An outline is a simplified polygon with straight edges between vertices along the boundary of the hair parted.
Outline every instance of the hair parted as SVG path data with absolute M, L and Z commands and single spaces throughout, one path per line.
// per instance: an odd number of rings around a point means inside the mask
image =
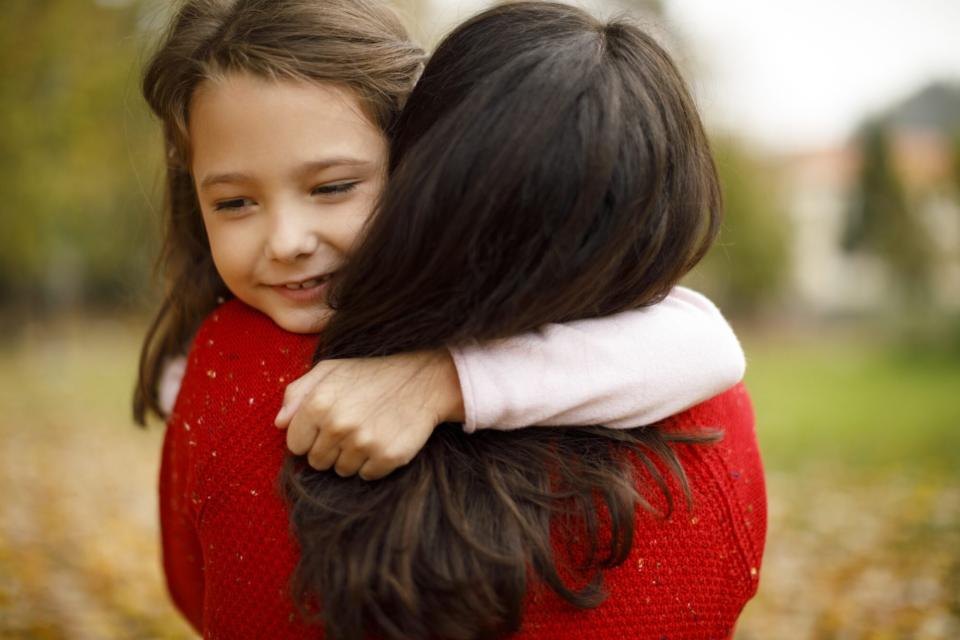
M 679 71 L 653 38 L 623 19 L 603 24 L 577 8 L 543 1 L 500 5 L 473 18 L 447 36 L 428 63 L 393 131 L 389 179 L 383 199 L 362 241 L 333 280 L 329 302 L 335 312 L 322 332 L 317 358 L 370 357 L 520 334 L 550 323 L 606 315 L 657 303 L 705 253 L 719 229 L 721 199 L 716 172 L 702 123 Z M 593 606 L 603 599 L 602 571 L 624 561 L 632 546 L 635 513 L 649 486 L 672 505 L 666 470 L 690 496 L 674 446 L 706 442 L 716 435 L 664 432 L 652 427 L 621 431 L 597 427 L 482 431 L 467 435 L 453 425 L 441 425 L 412 463 L 375 483 L 313 470 L 291 456 L 282 478 L 301 552 L 294 583 L 296 600 L 309 617 L 318 601 L 328 637 L 338 640 L 360 638 L 369 632 L 389 638 L 488 638 L 518 628 L 530 579 L 538 579 L 577 606 Z M 583 555 L 557 553 L 573 542 L 562 531 L 579 531 Z
M 200 322 L 216 306 L 218 298 L 230 295 L 214 267 L 189 167 L 190 147 L 188 132 L 189 108 L 194 91 L 203 80 L 234 72 L 249 73 L 267 79 L 307 81 L 340 85 L 356 94 L 371 120 L 388 135 L 423 64 L 424 52 L 410 40 L 404 26 L 384 0 L 189 0 L 181 5 L 146 68 L 142 84 L 143 95 L 153 112 L 162 122 L 167 163 L 164 189 L 163 240 L 157 267 L 164 279 L 164 298 L 143 342 L 133 404 L 135 421 L 143 425 L 149 412 L 160 415 L 156 391 L 158 379 L 166 358 L 183 353 Z

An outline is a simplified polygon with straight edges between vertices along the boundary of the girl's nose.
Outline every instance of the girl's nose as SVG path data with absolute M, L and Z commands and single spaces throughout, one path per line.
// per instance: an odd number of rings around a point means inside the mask
M 294 262 L 311 255 L 316 251 L 319 244 L 318 233 L 307 223 L 308 218 L 292 210 L 278 212 L 264 248 L 266 255 L 269 259 L 288 263 Z

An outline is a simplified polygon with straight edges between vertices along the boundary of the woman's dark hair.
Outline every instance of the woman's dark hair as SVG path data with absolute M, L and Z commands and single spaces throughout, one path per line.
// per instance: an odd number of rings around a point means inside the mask
M 684 82 L 668 55 L 650 36 L 623 20 L 602 24 L 577 8 L 552 3 L 526 2 L 494 7 L 460 26 L 439 45 L 403 110 L 394 131 L 388 188 L 361 244 L 335 279 L 330 303 L 335 312 L 321 337 L 317 358 L 371 357 L 534 331 L 543 324 L 612 314 L 658 302 L 703 255 L 716 235 L 721 207 L 717 178 L 702 125 Z M 315 472 L 295 458 L 288 460 L 282 478 L 302 556 L 294 577 L 294 595 L 306 613 L 318 603 L 330 638 L 358 638 L 371 631 L 389 638 L 486 638 L 518 628 L 531 577 L 539 579 L 577 606 L 594 606 L 602 600 L 602 571 L 624 561 L 631 547 L 637 504 L 652 510 L 644 485 L 656 488 L 672 509 L 668 475 L 674 475 L 690 500 L 685 477 L 671 443 L 707 441 L 708 434 L 681 434 L 646 428 L 624 431 L 592 427 L 464 434 L 454 425 L 440 425 L 416 459 L 384 480 L 371 482 Z

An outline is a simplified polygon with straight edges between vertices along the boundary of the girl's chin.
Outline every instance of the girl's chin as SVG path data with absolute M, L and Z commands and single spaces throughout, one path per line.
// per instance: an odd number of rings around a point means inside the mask
M 278 326 L 289 332 L 303 334 L 317 333 L 323 329 L 332 314 L 331 310 L 325 305 L 320 305 L 319 307 L 310 309 L 280 310 L 275 313 L 268 314 Z

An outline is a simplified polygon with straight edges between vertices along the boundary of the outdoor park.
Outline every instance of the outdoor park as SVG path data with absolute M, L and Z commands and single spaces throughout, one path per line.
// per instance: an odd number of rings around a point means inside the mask
M 726 216 L 719 240 L 687 283 L 711 296 L 732 323 L 747 353 L 746 383 L 753 399 L 768 485 L 769 525 L 759 591 L 738 623 L 737 639 L 944 639 L 960 637 L 960 256 L 960 54 L 955 43 L 941 59 L 958 61 L 951 77 L 934 68 L 862 112 L 838 139 L 812 147 L 774 145 L 728 125 L 708 110 L 721 100 L 701 96 L 725 193 Z M 0 638 L 193 638 L 168 599 L 159 562 L 156 485 L 163 424 L 135 428 L 129 410 L 139 346 L 161 285 L 151 277 L 160 207 L 160 133 L 137 92 L 139 69 L 165 13 L 159 1 L 16 0 L 0 25 L 0 148 L 2 152 L 0 235 L 0 483 L 6 489 L 0 509 Z M 669 1 L 633 3 L 646 19 L 665 25 L 695 87 L 711 87 L 709 38 L 684 37 L 684 13 Z M 931 43 L 957 10 L 931 0 L 916 6 L 929 17 Z M 429 4 L 409 2 L 400 5 L 414 19 L 431 26 Z

